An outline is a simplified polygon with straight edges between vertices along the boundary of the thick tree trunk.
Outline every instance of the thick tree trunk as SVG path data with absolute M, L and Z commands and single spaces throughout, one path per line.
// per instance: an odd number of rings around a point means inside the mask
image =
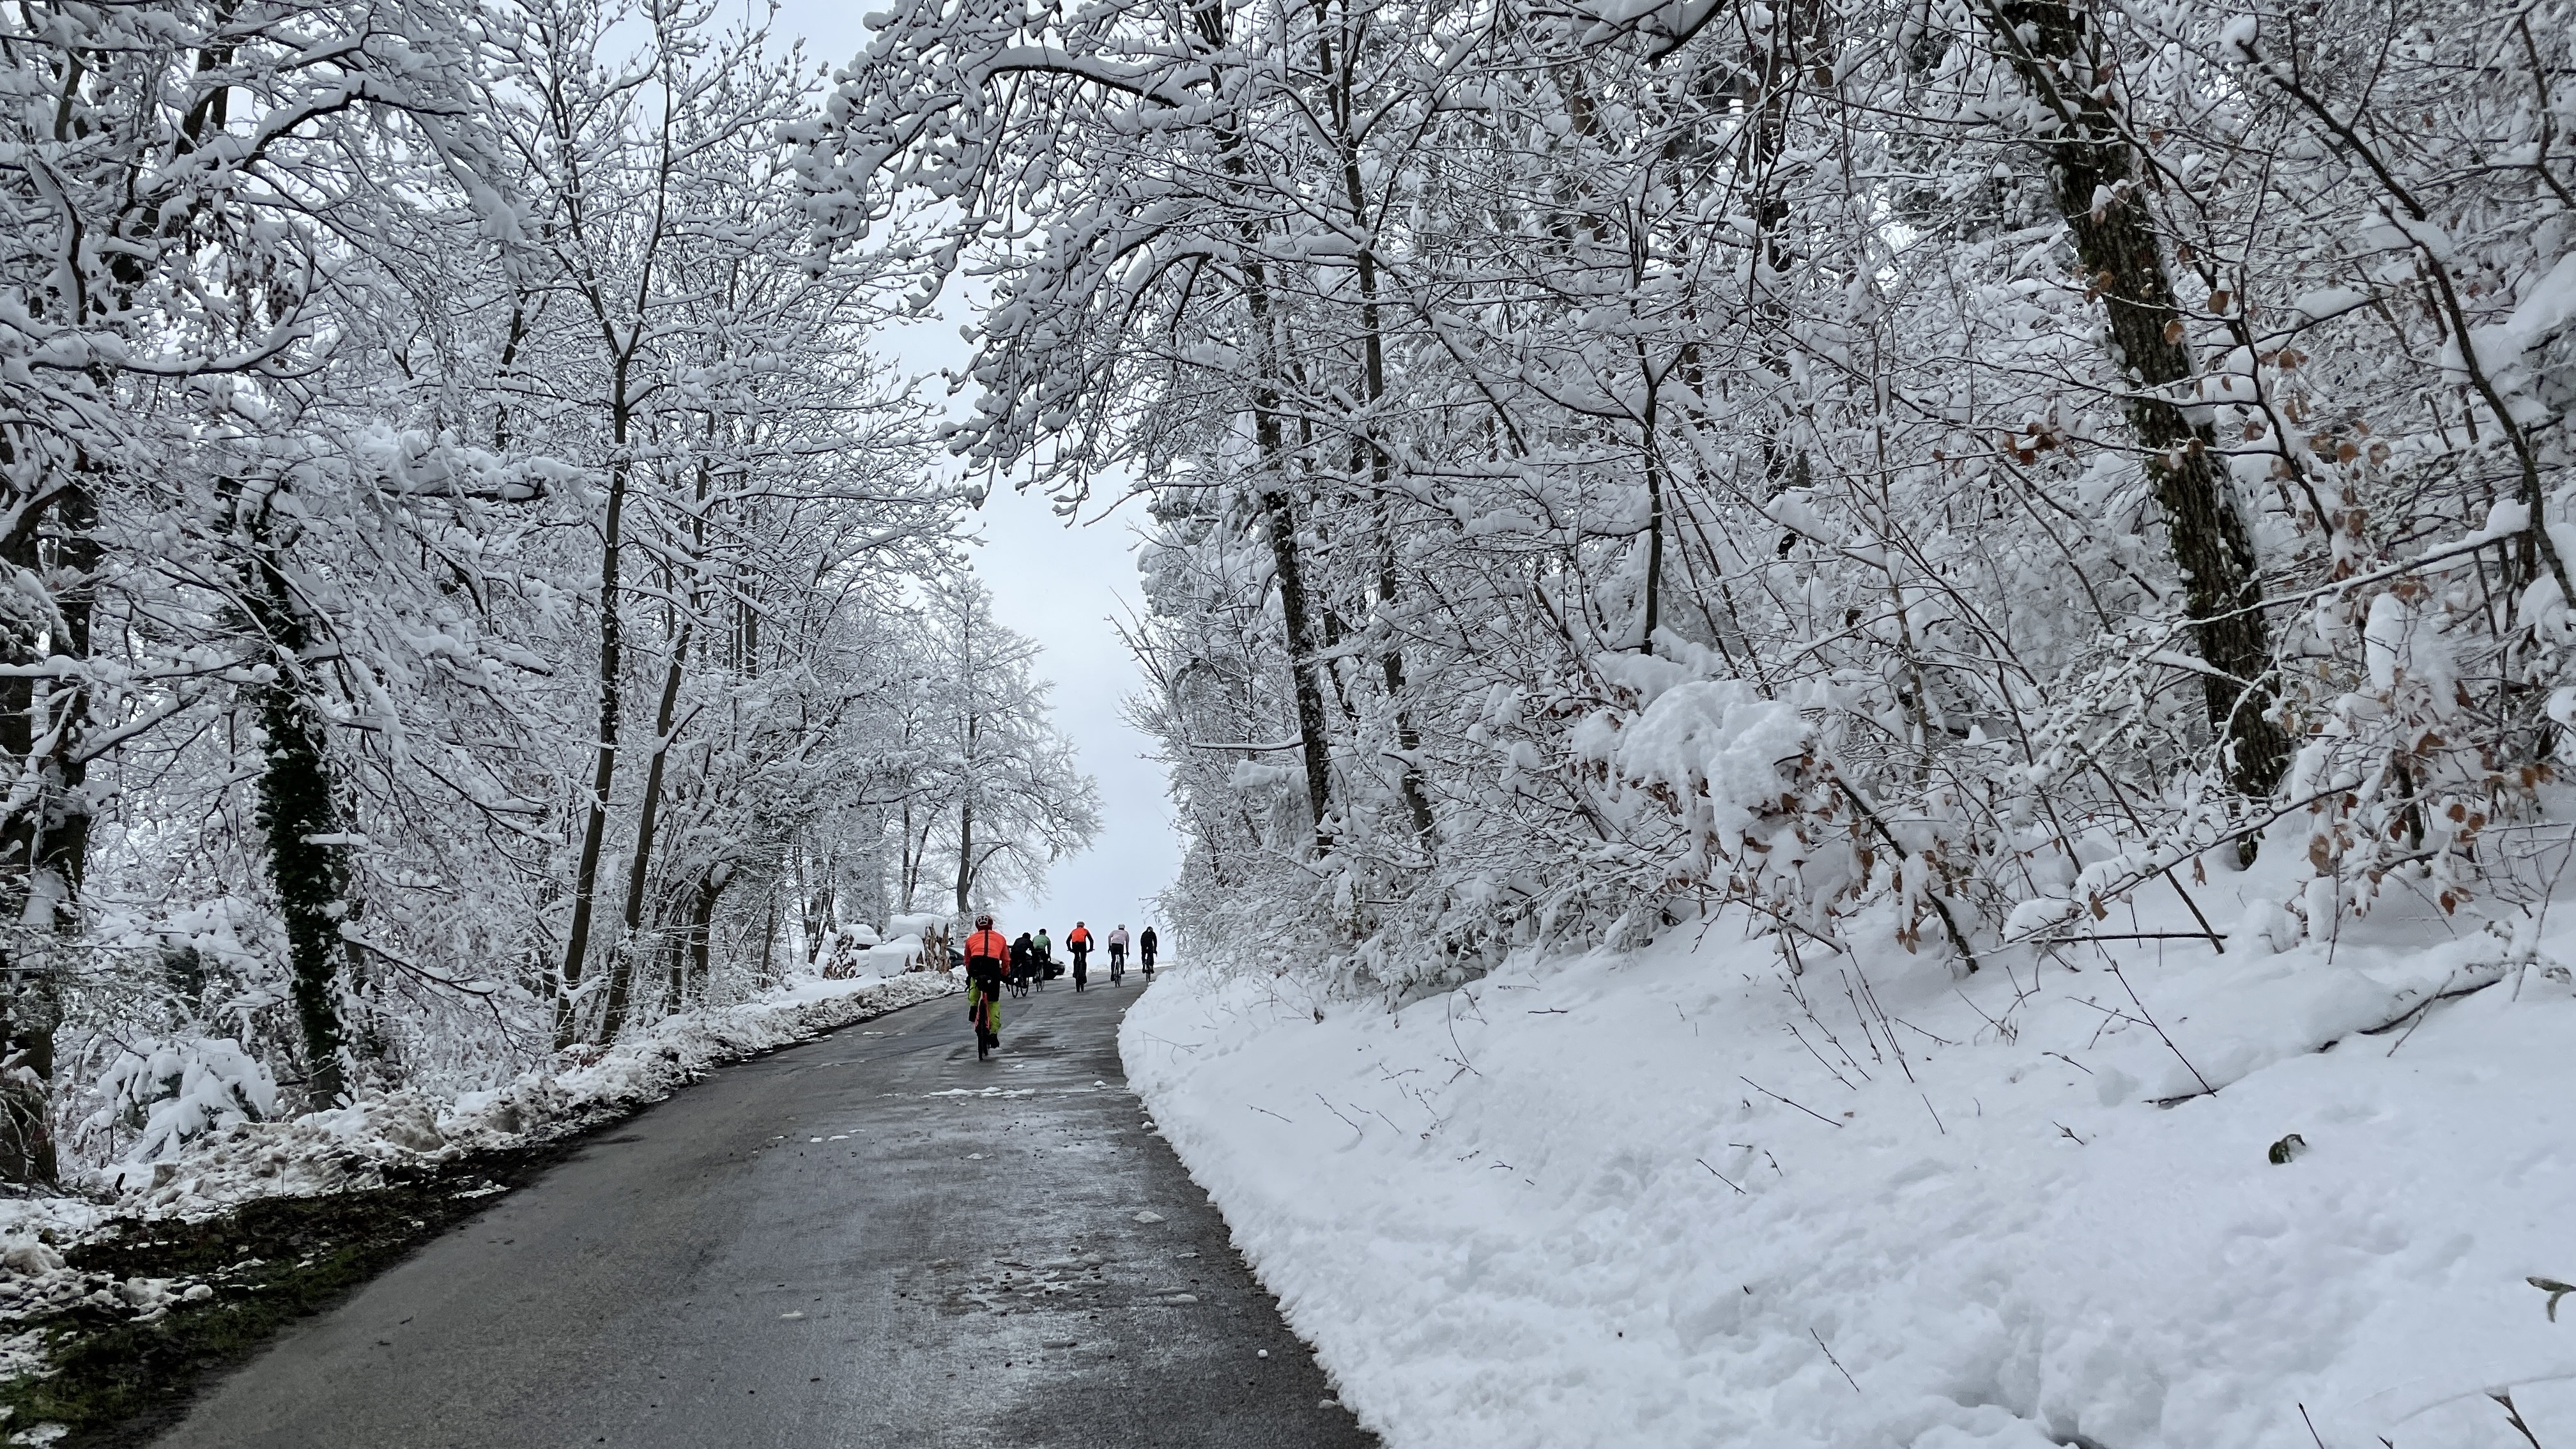
M 42 802 L 30 801 L 5 823 L 6 898 L 0 901 L 0 917 L 15 927 L 5 947 L 5 1043 L 0 1043 L 0 1177 L 19 1183 L 52 1183 L 59 1171 L 50 1110 L 55 1036 L 60 1017 L 59 991 L 50 955 L 23 924 L 30 913 L 35 856 L 40 846 Z M 32 676 L 20 675 L 0 679 L 0 757 L 16 771 L 30 770 L 36 686 Z M 12 620 L 7 654 L 10 664 L 31 664 L 37 657 L 36 628 Z
M 1276 484 L 1278 474 L 1272 473 L 1272 486 L 1261 493 L 1281 598 L 1308 799 L 1312 814 L 1314 847 L 1319 856 L 1332 848 L 1330 779 L 1323 686 L 1313 647 L 1309 608 L 1292 504 Z M 1256 431 L 1266 456 L 1274 458 L 1280 440 L 1276 412 L 1257 413 Z
M 2166 520 L 2175 561 L 2186 579 L 2185 611 L 2202 656 L 2215 672 L 2202 676 L 2205 706 L 2232 788 L 2251 799 L 2269 798 L 2292 753 L 2288 735 L 2268 713 L 2275 700 L 2271 648 L 2251 538 L 2219 471 L 2214 435 L 2162 392 L 2195 375 L 2181 314 L 2143 197 L 2136 192 L 2134 156 L 2109 103 L 2109 83 L 2085 12 L 2061 0 L 1989 1 L 1985 16 L 2003 55 L 2054 114 L 2060 129 L 2046 141 L 2053 192 L 2085 268 L 2108 309 L 2115 360 L 2130 377 L 2124 415 L 2145 451 L 2149 481 Z
M 0 1175 L 13 1182 L 52 1183 L 59 1169 L 50 1108 L 55 1036 L 60 1017 L 59 989 L 51 954 L 42 942 L 41 919 L 47 912 L 36 898 L 46 813 L 44 793 L 40 788 L 0 825 L 0 880 L 6 895 L 0 897 L 0 928 L 12 928 L 6 947 L 5 1056 L 0 1056 Z M 35 758 L 41 714 L 39 683 L 31 672 L 0 677 L 0 760 L 20 779 L 38 775 L 44 766 Z M 44 657 L 49 620 L 13 610 L 6 620 L 5 657 L 8 664 L 29 670 Z M 39 515 L 30 515 L 6 540 L 0 567 L 30 586 L 42 578 L 38 538 Z
M 56 945 L 78 929 L 77 901 L 84 884 L 91 823 L 82 750 L 90 698 L 87 680 L 78 670 L 47 682 L 30 677 L 0 680 L 0 755 L 33 787 L 17 812 L 0 827 L 0 910 L 18 931 L 0 958 L 7 993 L 0 1048 L 0 1180 L 51 1183 L 59 1169 L 50 1111 L 56 1035 L 63 1011 Z M 39 586 L 48 572 L 66 581 L 50 590 L 51 619 L 14 621 L 0 650 L 12 664 L 67 660 L 85 664 L 90 655 L 95 579 L 103 554 L 95 533 L 97 509 L 87 456 L 75 455 L 51 507 L 32 507 L 20 518 L 17 532 L 0 544 L 0 566 Z M 53 537 L 39 537 L 50 518 Z
M 327 727 L 313 700 L 314 685 L 304 661 L 313 643 L 311 625 L 268 535 L 268 499 L 245 507 L 251 550 L 244 600 L 252 622 L 269 647 L 275 678 L 251 690 L 264 741 L 257 810 L 287 938 L 291 989 L 307 1065 L 307 1098 L 314 1107 L 328 1107 L 346 1095 L 349 1036 L 342 1009 L 344 963 L 354 949 L 341 937 L 341 921 L 348 915 L 350 876 L 345 854 L 342 813 L 326 749 Z

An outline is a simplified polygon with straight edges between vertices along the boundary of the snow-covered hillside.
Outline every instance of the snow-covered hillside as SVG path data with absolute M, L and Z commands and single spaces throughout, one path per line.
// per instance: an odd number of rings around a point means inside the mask
M 1312 996 L 1294 979 L 1173 972 L 1128 1016 L 1121 1046 L 1149 1108 L 1357 1410 L 1396 1449 L 1867 1445 L 2233 1449 L 2296 1444 L 2432 1449 L 2525 1443 L 2496 1394 L 2509 1394 L 2540 1445 L 2576 1444 L 2576 1319 L 2529 1279 L 2576 1280 L 2576 1003 L 2561 953 L 2386 919 L 2375 938 L 2272 954 L 2257 944 L 2135 943 L 2074 969 L 1993 962 L 1972 977 L 1894 950 L 1784 975 L 1774 951 L 1725 918 L 1683 925 L 1644 951 L 1512 966 L 1399 1011 Z

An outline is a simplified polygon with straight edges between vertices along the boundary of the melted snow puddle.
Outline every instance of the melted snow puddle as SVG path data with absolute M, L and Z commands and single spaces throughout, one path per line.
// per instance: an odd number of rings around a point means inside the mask
M 992 1098 L 1010 1098 L 1031 1097 L 1037 1095 L 1036 1089 L 1007 1089 L 996 1087 L 989 1087 L 978 1090 L 962 1088 L 952 1089 L 922 1095 L 924 1099 L 958 1098 L 963 1097 Z

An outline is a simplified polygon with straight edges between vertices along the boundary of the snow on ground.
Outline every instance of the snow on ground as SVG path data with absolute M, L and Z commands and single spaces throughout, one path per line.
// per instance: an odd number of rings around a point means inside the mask
M 660 1100 L 717 1066 L 958 990 L 957 977 L 927 972 L 846 980 L 800 977 L 757 1001 L 676 1015 L 605 1050 L 569 1053 L 540 1062 L 500 1088 L 441 1098 L 419 1090 L 369 1096 L 347 1107 L 280 1120 L 248 1122 L 200 1137 L 171 1159 L 119 1165 L 96 1175 L 93 1195 L 0 1200 L 0 1331 L 82 1301 L 124 1306 L 146 1321 L 200 1288 L 153 1279 L 119 1283 L 65 1267 L 61 1248 L 120 1216 L 199 1218 L 259 1197 L 316 1195 L 382 1185 L 388 1168 L 432 1167 L 480 1152 L 537 1144 L 598 1124 Z M 35 1334 L 0 1337 L 0 1378 L 37 1366 Z
M 2390 919 L 2276 956 L 2240 930 L 2223 956 L 2193 942 L 2133 943 L 2070 968 L 1995 961 L 1970 978 L 1894 949 L 1809 964 L 1793 988 L 1773 951 L 1724 920 L 1688 923 L 1645 951 L 1515 965 L 1463 989 L 1404 1007 L 1315 999 L 1294 979 L 1172 971 L 1126 1017 L 1121 1043 L 1133 1084 L 1355 1411 L 1396 1449 L 1699 1445 L 2170 1449 L 2528 1446 L 2491 1393 L 2508 1392 L 2542 1446 L 2576 1445 L 2576 1298 L 2551 1322 L 2533 1277 L 2576 1282 L 2576 1011 L 2562 935 L 2519 957 L 2499 938 Z

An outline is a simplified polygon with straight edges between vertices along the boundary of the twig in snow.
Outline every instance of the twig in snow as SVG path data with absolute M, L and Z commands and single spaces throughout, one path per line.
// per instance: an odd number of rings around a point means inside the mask
M 2503 1407 L 2508 1417 L 2508 1422 L 2536 1449 L 2543 1449 L 2535 1435 L 2520 1415 L 2510 1396 L 2510 1390 L 2491 1390 L 2489 1396 Z
M 1448 1059 L 1458 1066 L 1462 1072 L 1481 1075 L 1466 1058 L 1467 1054 L 1457 1037 L 1455 1029 L 1455 996 L 1453 996 L 1444 1014 L 1444 1023 L 1457 1055 Z M 1476 1019 L 1483 1022 L 1480 1013 Z M 1470 996 L 1469 1001 L 1473 1006 L 1473 1000 Z M 1453 1073 L 1452 1081 L 1457 1079 Z M 1466 995 L 1463 991 L 1457 995 Z
M 1840 1364 L 1819 1334 L 1811 1326 L 1810 1335 L 1817 1343 L 1827 1359 L 1846 1379 L 1857 1393 L 1861 1392 L 1860 1387 L 1846 1368 Z
M 1879 1053 L 1877 1037 L 1870 1024 L 1867 1012 L 1862 1007 L 1859 996 L 1851 984 L 1849 972 L 1841 972 L 1847 1000 L 1854 1012 L 1856 1021 L 1862 1028 L 1866 1040 L 1873 1052 L 1873 1057 L 1883 1065 L 1884 1057 Z
M 1705 1161 L 1704 1159 L 1694 1158 L 1698 1163 L 1740 1195 L 1748 1195 L 1745 1190 Z
M 2087 1145 L 2084 1139 L 2062 1124 L 2053 1122 L 2052 1125 L 2057 1126 L 2062 1135 L 2075 1142 L 2080 1146 Z
M 2303 1403 L 2297 1404 L 2302 1417 L 2318 1449 L 2325 1449 L 2322 1439 L 2315 1427 Z
M 1824 1059 L 1797 1029 L 1793 1023 L 1783 1022 L 1784 1028 L 1790 1030 L 1793 1036 L 1839 1082 L 1851 1090 L 1858 1090 Z
M 1941 1134 L 1946 1136 L 1946 1127 L 1938 1116 L 1937 1111 L 1929 1101 L 1928 1094 L 1919 1093 Z
M 2173 1054 L 2185 1065 L 2206 1092 L 2214 1095 L 2218 1090 L 2192 1065 L 2144 1005 L 2115 960 L 2110 963 L 2111 971 L 2138 1008 L 2141 1015 Z
M 1257 1106 L 1251 1106 L 1251 1110 L 1272 1116 L 1276 1119 L 1293 1125 L 1293 1119 L 1289 1119 L 1279 1114 Z
M 1776 1176 L 1785 1178 L 1785 1174 L 1779 1166 L 1774 1156 L 1766 1150 L 1756 1148 L 1753 1144 L 1729 1143 L 1729 1146 L 1750 1152 L 1759 1150 L 1773 1168 Z
M 2114 942 L 2160 940 L 2207 940 L 2214 944 L 2223 942 L 2226 933 L 2202 932 L 2139 932 L 2100 934 L 2052 938 L 2038 944 L 2050 947 L 2079 944 Z M 2223 955 L 2223 944 L 2217 947 Z
M 1841 1128 L 1845 1124 L 1770 1091 L 1747 1077 L 1738 1077 L 1758 1092 L 1784 1104 L 1789 1105 L 1834 1127 Z
M 2044 1051 L 2043 1055 L 2055 1057 L 2080 1070 L 2091 1076 L 2090 1069 L 2061 1052 L 2053 1051 Z
M 1954 992 L 1996 1031 L 2000 1039 L 2009 1044 L 2017 1040 L 2017 1028 L 2009 1027 L 1989 1014 L 1962 990 L 1954 988 Z
M 1568 1009 L 1554 1008 L 1542 1008 L 1538 1009 L 1528 1009 L 1526 1014 L 1568 1014 Z
M 2456 973 L 2456 968 L 2446 974 L 2442 987 L 2420 1004 L 2413 1014 L 2413 1019 L 2386 1054 L 2392 1057 L 2428 1016 L 2431 1006 L 2444 998 Z
M 1332 1114 L 1352 1127 L 1355 1133 L 1364 1137 L 1364 1129 L 1359 1124 L 1336 1109 L 1318 1092 L 1314 1094 L 1319 1102 L 1323 1103 Z
M 2438 992 L 2393 1018 L 2377 1025 L 2359 1029 L 2359 1035 L 2383 1035 L 2415 1020 L 2434 1004 L 2473 995 L 2507 979 L 2503 973 L 2492 978 L 2457 988 Z
M 1876 997 L 1874 987 L 1856 965 L 1853 972 L 1860 982 L 1860 1000 L 1865 1000 L 1869 1009 L 1877 1014 L 1879 1031 L 1885 1036 L 1889 1051 L 1896 1056 L 1910 1084 L 1916 1082 L 1904 1053 L 1895 1038 L 1890 1016 Z

